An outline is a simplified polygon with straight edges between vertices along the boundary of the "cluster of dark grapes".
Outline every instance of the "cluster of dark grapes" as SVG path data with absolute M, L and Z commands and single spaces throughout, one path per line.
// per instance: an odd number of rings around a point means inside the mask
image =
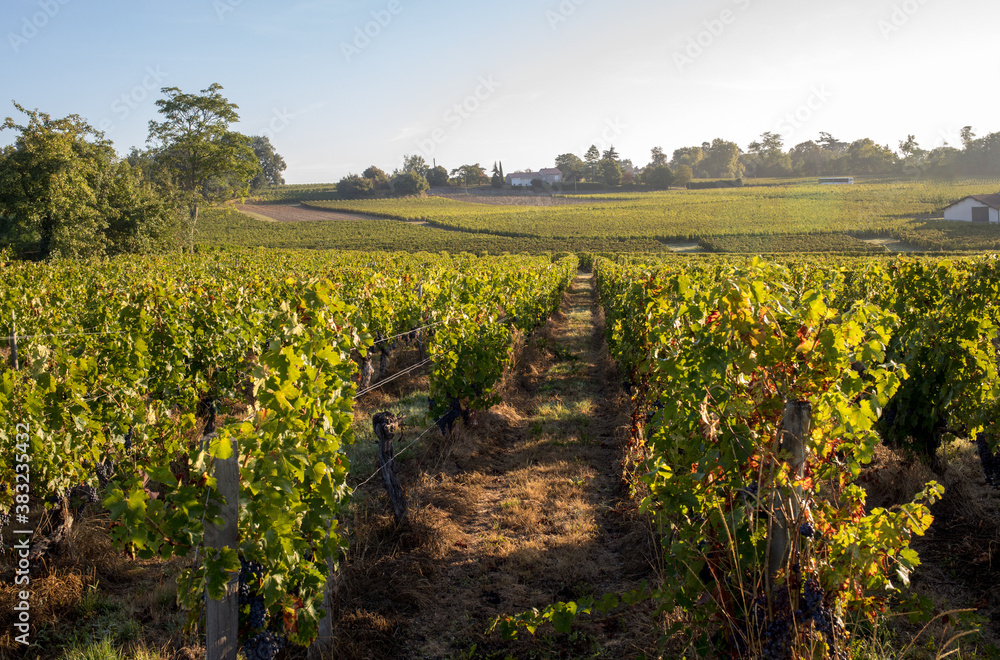
M 822 635 L 829 650 L 827 657 L 836 660 L 847 660 L 847 652 L 841 649 L 834 651 L 837 637 L 844 638 L 842 626 L 836 620 L 828 605 L 825 592 L 816 579 L 808 578 L 802 585 L 798 595 L 798 607 L 792 611 L 788 587 L 783 587 L 775 591 L 773 605 L 774 618 L 767 622 L 766 601 L 763 597 L 757 599 L 754 604 L 753 620 L 762 631 L 762 660 L 792 660 L 796 638 L 811 626 Z M 792 588 L 798 590 L 798 580 L 793 578 Z
M 256 562 L 248 561 L 241 557 L 240 562 L 241 566 L 238 578 L 238 591 L 239 603 L 240 607 L 250 604 L 252 600 L 259 592 L 260 584 L 265 574 L 264 566 Z
M 61 502 L 63 498 L 69 498 L 72 489 L 67 489 L 64 491 L 56 491 L 49 494 L 46 498 L 46 503 L 53 505 L 57 505 Z
M 285 643 L 285 639 L 273 631 L 267 630 L 253 637 L 243 645 L 243 650 L 247 660 L 272 660 L 283 647 Z
M 247 660 L 272 660 L 285 643 L 284 638 L 272 630 L 261 630 L 267 627 L 268 614 L 263 597 L 260 593 L 261 583 L 265 575 L 265 569 L 260 563 L 248 561 L 240 557 L 241 566 L 238 578 L 238 596 L 241 618 L 249 632 L 250 638 L 242 645 Z
M 70 490 L 69 495 L 71 499 L 77 499 L 81 502 L 80 511 L 87 503 L 96 504 L 101 501 L 97 488 L 91 485 L 85 484 L 77 486 Z
M 782 587 L 774 593 L 774 619 L 766 623 L 763 637 L 762 660 L 791 660 L 792 656 L 793 628 L 789 598 L 789 592 L 787 587 Z M 757 606 L 757 611 L 764 611 L 764 604 L 763 599 L 759 599 Z
M 97 463 L 94 467 L 94 472 L 101 487 L 105 487 L 111 479 L 115 470 L 115 464 L 110 458 L 106 458 L 103 462 Z
M 977 438 L 978 452 L 984 472 L 987 483 L 993 487 L 1000 489 L 1000 452 L 991 452 L 986 436 L 980 435 Z
M 832 613 L 826 605 L 826 594 L 819 584 L 815 579 L 809 579 L 804 583 L 803 590 L 800 600 L 800 608 L 796 612 L 796 620 L 801 623 L 812 622 L 818 632 L 822 634 L 830 650 L 835 647 L 835 621 Z
M 0 512 L 0 528 L 6 527 L 10 526 L 11 522 L 10 514 L 8 510 L 8 512 Z
M 267 619 L 267 612 L 264 601 L 263 596 L 253 596 L 250 602 L 249 622 L 250 628 L 257 630 L 266 627 Z

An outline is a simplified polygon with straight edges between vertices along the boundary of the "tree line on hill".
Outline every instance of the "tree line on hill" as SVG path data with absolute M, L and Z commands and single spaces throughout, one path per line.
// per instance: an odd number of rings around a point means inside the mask
M 669 158 L 661 147 L 653 147 L 649 164 L 639 167 L 621 157 L 613 145 L 602 152 L 593 144 L 582 157 L 572 153 L 559 154 L 554 165 L 562 172 L 564 184 L 579 188 L 581 184 L 607 189 L 616 188 L 659 190 L 687 186 L 695 179 L 720 179 L 724 182 L 759 177 L 775 178 L 811 176 L 871 176 L 946 180 L 961 177 L 1000 177 L 1000 132 L 977 138 L 971 126 L 961 130 L 962 149 L 946 145 L 929 150 L 922 149 L 912 134 L 898 144 L 898 152 L 867 137 L 844 143 L 825 131 L 819 134 L 819 139 L 802 142 L 786 150 L 782 135 L 767 131 L 744 150 L 737 143 L 720 138 L 694 146 L 675 149 Z M 391 194 L 419 194 L 430 187 L 491 185 L 496 188 L 504 188 L 503 166 L 494 165 L 492 177 L 477 163 L 450 170 L 438 165 L 431 168 L 420 155 L 404 156 L 404 166 L 390 177 L 376 167 L 369 168 L 362 176 L 350 175 L 338 184 L 338 196 L 350 199 Z M 532 189 L 550 192 L 551 186 L 539 179 L 532 182 Z
M 286 164 L 266 136 L 246 136 L 229 128 L 238 121 L 237 106 L 221 96 L 222 86 L 215 84 L 195 95 L 173 87 L 161 89 L 164 97 L 156 102 L 162 121 L 150 121 L 147 149 L 133 148 L 125 158 L 118 155 L 112 142 L 76 114 L 61 118 L 13 104 L 28 120 L 21 125 L 9 116 L 0 128 L 16 132 L 14 143 L 0 149 L 0 250 L 6 249 L 18 256 L 37 259 L 111 256 L 122 253 L 150 253 L 176 248 L 179 243 L 192 251 L 200 207 L 245 195 L 266 185 L 281 185 Z
M 618 157 L 613 146 L 603 154 L 593 145 L 582 158 L 570 153 L 557 156 L 555 161 L 567 183 L 594 182 L 609 186 L 625 185 L 659 189 L 686 185 L 692 178 L 733 179 L 749 177 L 846 176 L 877 176 L 916 179 L 952 179 L 960 177 L 1000 177 L 1000 132 L 978 138 L 971 126 L 961 130 L 962 149 L 946 145 L 929 150 L 922 149 L 912 134 L 898 144 L 898 153 L 867 138 L 844 143 L 825 131 L 819 134 L 819 139 L 802 142 L 786 151 L 782 135 L 766 131 L 744 151 L 736 143 L 719 138 L 694 146 L 676 149 L 669 159 L 661 147 L 653 147 L 649 164 L 640 168 Z
M 360 175 L 348 174 L 337 183 L 337 195 L 343 199 L 357 199 L 377 197 L 393 194 L 403 196 L 421 194 L 433 187 L 455 186 L 460 187 L 491 185 L 495 188 L 503 188 L 504 180 L 502 164 L 494 164 L 492 176 L 487 175 L 485 168 L 478 163 L 463 165 L 450 171 L 441 165 L 429 165 L 421 155 L 403 155 L 403 168 L 395 170 L 391 176 L 373 164 Z

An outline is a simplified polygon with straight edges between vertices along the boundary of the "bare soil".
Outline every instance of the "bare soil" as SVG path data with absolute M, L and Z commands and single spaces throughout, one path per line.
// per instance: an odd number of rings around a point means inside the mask
M 475 194 L 439 189 L 434 189 L 430 195 L 451 199 L 456 201 L 501 206 L 556 206 L 585 204 L 594 205 L 608 202 L 591 199 L 569 196 L 565 197 L 553 196 L 546 194 L 533 195 L 529 194 L 501 194 L 493 195 Z
M 888 250 L 894 252 L 901 252 L 905 253 L 922 251 L 918 248 L 914 248 L 894 238 L 883 238 L 861 239 L 863 242 L 884 247 Z
M 505 385 L 505 401 L 443 439 L 438 432 L 419 464 L 411 464 L 400 474 L 409 498 L 412 522 L 406 529 L 395 529 L 385 494 L 375 481 L 358 494 L 350 558 L 341 573 L 334 658 L 575 658 L 586 657 L 633 658 L 654 649 L 659 633 L 651 612 L 643 607 L 594 619 L 582 618 L 577 631 L 565 636 L 544 628 L 517 641 L 486 634 L 494 618 L 577 598 L 638 588 L 642 579 L 655 580 L 655 541 L 623 487 L 621 461 L 629 425 L 628 408 L 607 357 L 590 275 L 579 276 L 565 297 L 561 312 L 528 341 Z
M 964 440 L 954 440 L 943 447 L 946 465 L 942 474 L 935 474 L 924 461 L 907 451 L 878 446 L 875 458 L 862 473 L 861 481 L 868 495 L 868 508 L 889 507 L 909 502 L 931 480 L 945 485 L 945 496 L 930 509 L 935 519 L 926 535 L 913 540 L 912 546 L 920 556 L 921 564 L 912 576 L 913 591 L 933 602 L 933 614 L 968 608 L 976 609 L 980 619 L 981 633 L 966 640 L 965 649 L 973 644 L 1000 647 L 1000 492 L 986 483 L 974 443 Z M 895 621 L 898 636 L 905 640 L 915 637 L 923 625 L 910 625 L 900 618 Z M 939 638 L 943 633 L 939 624 L 921 638 L 926 642 L 930 632 Z
M 690 243 L 678 243 L 667 243 L 666 245 L 670 250 L 674 252 L 688 254 L 702 253 L 705 251 L 700 244 L 696 242 Z
M 549 626 L 511 641 L 486 632 L 495 618 L 586 596 L 636 589 L 642 580 L 657 581 L 658 544 L 625 488 L 621 468 L 631 426 L 629 403 L 603 341 L 603 318 L 594 298 L 592 276 L 580 275 L 564 298 L 560 312 L 528 339 L 520 338 L 515 363 L 504 379 L 503 402 L 444 437 L 434 429 L 416 446 L 415 457 L 401 462 L 400 478 L 410 503 L 410 525 L 398 529 L 378 479 L 360 487 L 344 522 L 351 546 L 337 578 L 333 649 L 328 657 L 340 659 L 507 658 L 635 658 L 654 651 L 665 624 L 648 605 L 580 619 L 572 634 L 557 634 Z M 0 658 L 56 658 L 76 640 L 109 638 L 129 656 L 140 646 L 153 658 L 189 660 L 205 654 L 199 639 L 178 635 L 182 616 L 175 606 L 175 574 L 189 560 L 141 561 L 112 549 L 107 514 L 90 512 L 74 529 L 71 546 L 33 576 L 33 618 L 41 648 L 17 648 L 10 633 L 15 595 L 11 552 L 0 552 Z M 932 478 L 946 485 L 946 496 L 932 508 L 935 520 L 928 534 L 913 543 L 923 562 L 913 576 L 914 591 L 932 601 L 934 614 L 962 608 L 977 608 L 983 630 L 976 644 L 1000 644 L 1000 492 L 986 485 L 974 445 L 957 440 L 945 445 L 946 469 L 936 476 L 917 458 L 881 446 L 862 478 L 870 507 L 888 507 L 908 501 Z M 418 371 L 358 400 L 359 415 L 369 415 L 427 387 L 427 373 Z M 922 634 L 910 658 L 935 657 L 925 649 L 930 635 L 947 640 L 955 631 L 938 625 L 926 631 L 898 616 L 891 626 L 903 644 Z M 419 361 L 413 348 L 400 352 L 389 369 L 392 374 Z M 405 431 L 396 448 L 413 440 L 419 431 Z M 299 649 L 281 655 L 282 660 L 304 657 Z M 5 532 L 3 548 L 10 548 L 11 536 Z
M 266 217 L 278 222 L 285 223 L 319 221 L 342 221 L 375 220 L 375 217 L 362 214 L 357 214 L 333 211 L 328 211 L 307 207 L 300 204 L 290 205 L 278 204 L 274 205 L 238 205 L 237 209 L 248 214 Z

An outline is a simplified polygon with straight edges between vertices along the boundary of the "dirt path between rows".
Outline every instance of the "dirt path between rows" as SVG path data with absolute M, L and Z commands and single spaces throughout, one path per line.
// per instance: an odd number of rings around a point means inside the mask
M 237 205 L 237 209 L 252 216 L 263 216 L 274 221 L 285 223 L 297 222 L 374 220 L 379 219 L 372 216 L 334 211 L 321 210 L 304 206 L 300 204 L 292 205 L 279 204 L 271 205 L 247 205 Z
M 655 582 L 655 544 L 621 483 L 621 458 L 629 426 L 628 408 L 603 344 L 603 320 L 595 300 L 592 275 L 579 275 L 565 296 L 560 312 L 529 341 L 506 384 L 504 401 L 434 448 L 418 474 L 404 475 L 404 480 L 420 480 L 408 490 L 414 520 L 408 531 L 391 530 L 384 493 L 372 490 L 356 512 L 354 546 L 343 572 L 336 658 L 482 658 L 591 657 L 598 648 L 606 658 L 632 658 L 654 647 L 659 633 L 648 610 L 619 611 L 598 618 L 582 617 L 577 630 L 567 636 L 544 626 L 534 638 L 526 632 L 517 642 L 485 633 L 494 618 L 581 597 L 636 589 L 644 578 Z

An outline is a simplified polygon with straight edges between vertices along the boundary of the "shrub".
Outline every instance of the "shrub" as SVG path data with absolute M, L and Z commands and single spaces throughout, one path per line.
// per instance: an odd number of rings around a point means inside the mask
M 392 188 L 395 194 L 403 196 L 418 195 L 428 191 L 430 187 L 426 178 L 415 172 L 410 171 L 401 173 L 392 179 Z
M 744 186 L 742 178 L 732 180 L 697 181 L 689 181 L 686 185 L 687 189 L 694 190 L 724 188 L 736 188 Z
M 337 185 L 337 190 L 338 196 L 342 199 L 358 199 L 370 197 L 374 195 L 376 183 L 374 179 L 367 178 L 352 174 L 340 180 Z

